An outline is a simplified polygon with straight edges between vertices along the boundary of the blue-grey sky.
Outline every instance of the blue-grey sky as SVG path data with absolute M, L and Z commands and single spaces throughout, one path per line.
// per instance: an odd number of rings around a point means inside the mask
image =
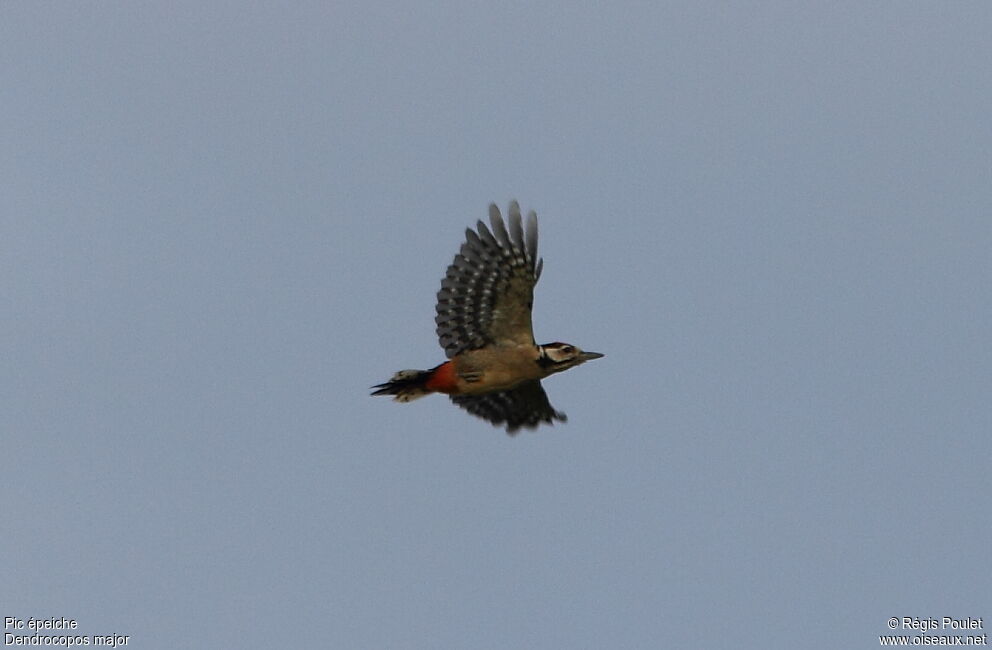
M 0 616 L 75 618 L 82 634 L 127 634 L 136 648 L 845 648 L 876 647 L 890 617 L 992 617 L 992 440 L 992 66 L 992 6 L 986 3 L 700 3 L 22 2 L 0 6 L 0 225 L 2 513 Z M 430 367 L 445 359 L 434 335 L 434 295 L 467 225 L 514 198 L 539 213 L 545 271 L 535 293 L 537 340 L 566 340 L 608 356 L 546 381 L 547 393 L 570 422 L 512 438 L 435 396 L 406 405 L 368 396 L 368 388 L 402 368 Z

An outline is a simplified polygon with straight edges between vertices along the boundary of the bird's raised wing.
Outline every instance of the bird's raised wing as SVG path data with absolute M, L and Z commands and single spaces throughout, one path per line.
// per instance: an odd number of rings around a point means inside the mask
M 505 225 L 496 204 L 489 207 L 492 231 L 480 220 L 475 231 L 467 229 L 465 242 L 449 267 L 437 295 L 436 320 L 439 341 L 449 359 L 463 351 L 501 343 L 534 344 L 531 317 L 533 290 L 542 270 L 542 261 L 537 258 L 538 231 L 536 215 L 532 210 L 528 215 L 525 233 L 518 203 L 514 201 L 509 205 L 509 231 Z
M 506 432 L 513 436 L 521 427 L 534 429 L 542 422 L 552 424 L 555 420 L 563 422 L 567 420 L 567 416 L 552 407 L 539 380 L 532 380 L 523 383 L 513 389 L 474 396 L 464 395 L 453 395 L 449 398 L 456 404 L 470 413 L 486 420 L 497 426 L 506 424 Z

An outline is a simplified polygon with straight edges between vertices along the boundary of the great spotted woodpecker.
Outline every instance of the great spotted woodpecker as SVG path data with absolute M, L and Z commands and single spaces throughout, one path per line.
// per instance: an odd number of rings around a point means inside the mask
M 437 296 L 436 332 L 449 360 L 429 370 L 401 370 L 387 382 L 374 387 L 373 395 L 392 395 L 396 401 L 407 402 L 435 392 L 445 393 L 457 405 L 497 426 L 504 425 L 511 436 L 522 427 L 535 428 L 540 424 L 566 420 L 566 415 L 552 407 L 541 384 L 541 379 L 603 356 L 560 341 L 538 346 L 533 337 L 531 316 L 534 286 L 541 274 L 543 260 L 537 258 L 538 232 L 536 215 L 532 210 L 528 215 L 525 233 L 518 203 L 510 203 L 508 230 L 496 205 L 491 203 L 489 210 L 492 231 L 480 220 L 475 231 L 467 229 L 465 242 L 449 267 Z

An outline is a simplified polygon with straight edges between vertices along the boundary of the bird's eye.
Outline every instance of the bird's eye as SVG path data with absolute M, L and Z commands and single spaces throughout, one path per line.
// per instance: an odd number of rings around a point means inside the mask
M 565 354 L 570 354 L 574 352 L 574 347 L 570 346 L 565 346 L 562 350 Z

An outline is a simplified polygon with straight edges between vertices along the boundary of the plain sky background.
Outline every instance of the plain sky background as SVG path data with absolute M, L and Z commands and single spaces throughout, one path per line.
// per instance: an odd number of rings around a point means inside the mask
M 678 3 L 12 2 L 0 4 L 0 429 L 2 510 L 0 616 L 74 617 L 82 634 L 129 634 L 135 648 L 877 648 L 889 617 L 992 617 L 992 290 L 992 5 L 982 2 Z M 545 382 L 569 423 L 512 438 L 436 396 L 406 405 L 368 396 L 368 388 L 402 368 L 431 366 L 445 359 L 434 335 L 434 293 L 468 226 L 513 198 L 539 213 L 545 271 L 536 292 L 535 327 L 538 341 L 566 340 L 608 356 Z

